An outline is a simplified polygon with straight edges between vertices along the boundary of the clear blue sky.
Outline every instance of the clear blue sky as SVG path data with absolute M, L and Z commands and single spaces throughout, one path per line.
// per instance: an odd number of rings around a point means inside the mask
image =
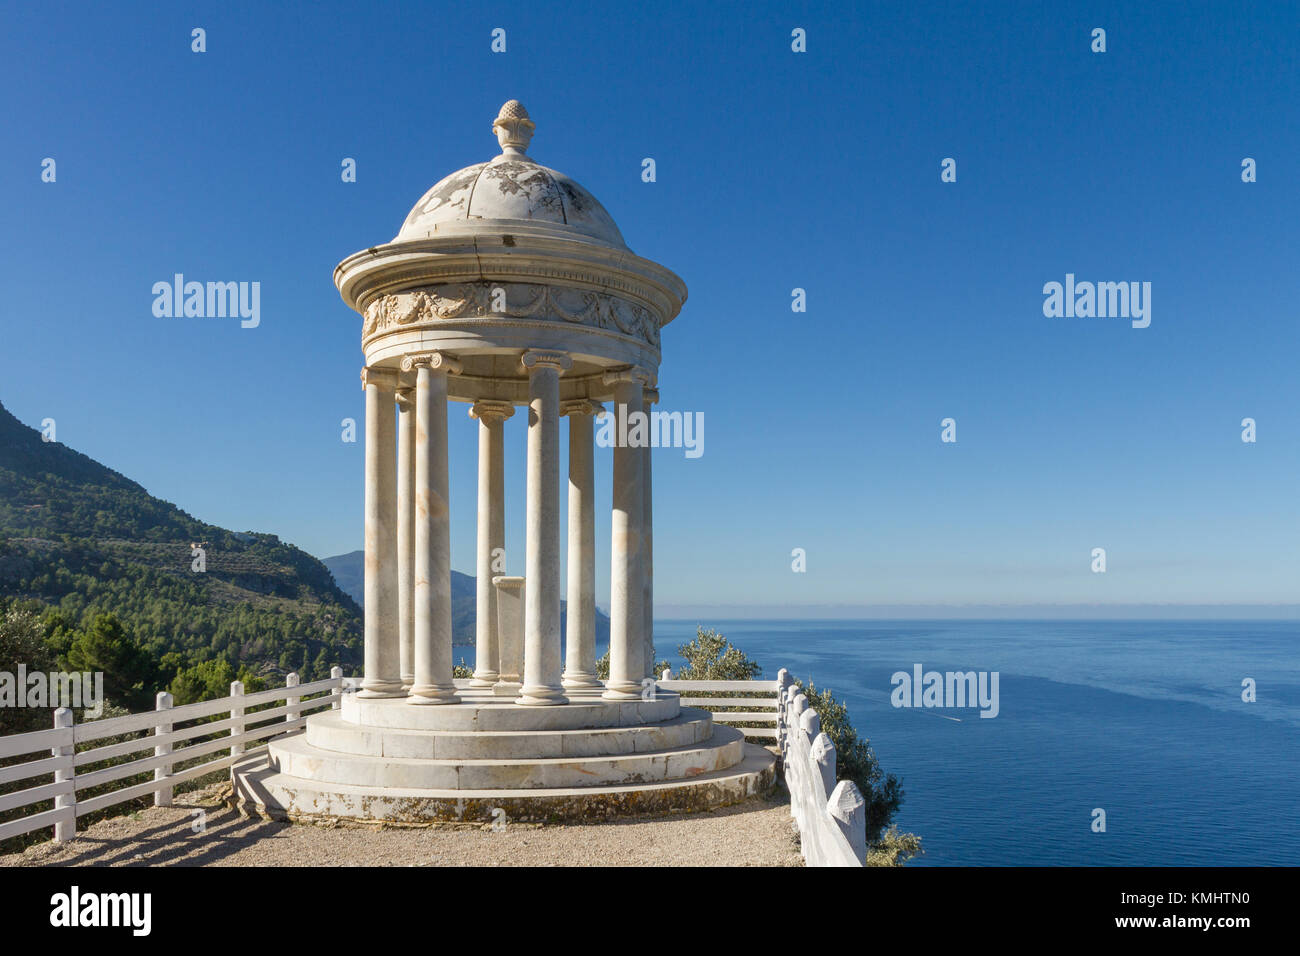
M 576 178 L 604 202 L 635 251 L 675 269 L 690 286 L 690 302 L 664 335 L 663 408 L 705 413 L 705 455 L 655 452 L 656 594 L 662 614 L 686 606 L 926 605 L 1095 603 L 1295 603 L 1300 597 L 1300 386 L 1297 382 L 1300 221 L 1300 10 L 1293 4 L 1001 5 L 352 4 L 6 4 L 0 38 L 4 306 L 0 323 L 0 400 L 28 425 L 53 416 L 60 438 L 204 520 L 232 528 L 271 531 L 321 557 L 361 547 L 362 445 L 340 442 L 340 419 L 362 419 L 360 323 L 331 285 L 332 267 L 351 252 L 390 239 L 422 192 L 448 172 L 496 154 L 490 123 L 503 100 L 519 97 L 539 125 L 529 155 Z M 153 317 L 151 285 L 179 271 L 194 279 L 260 281 L 262 323 Z M 1043 284 L 1078 279 L 1152 282 L 1152 323 L 1043 317 Z M 475 424 L 452 406 L 453 566 L 473 571 Z M 508 424 L 509 569 L 522 574 L 524 431 L 521 415 Z M 600 601 L 608 600 L 608 450 L 600 449 Z M 940 419 L 957 419 L 958 443 L 940 443 Z M 358 160 L 358 183 L 340 182 L 342 158 Z M 958 182 L 940 183 L 942 158 L 958 160 Z M 507 53 L 489 52 L 492 28 L 507 29 Z M 1107 549 L 1107 574 L 1089 571 L 1093 547 Z M 1107 29 L 1107 53 L 1090 52 L 1091 28 Z M 790 312 L 792 288 L 807 289 L 807 314 Z M 191 28 L 207 29 L 207 53 L 191 53 Z M 808 53 L 790 51 L 792 28 L 807 29 Z M 1240 441 L 1242 418 L 1257 419 L 1258 443 Z M 42 158 L 57 159 L 57 183 L 40 182 Z M 1242 158 L 1258 161 L 1258 183 L 1241 182 Z M 640 181 L 645 156 L 657 159 L 658 182 Z M 807 573 L 791 572 L 794 547 L 807 549 Z

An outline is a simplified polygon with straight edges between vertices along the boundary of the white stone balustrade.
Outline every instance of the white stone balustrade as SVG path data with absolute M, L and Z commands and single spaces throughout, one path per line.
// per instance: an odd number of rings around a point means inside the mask
M 836 782 L 837 762 L 835 747 L 829 736 L 821 731 L 820 718 L 784 668 L 778 673 L 778 743 L 782 756 L 786 784 L 790 794 L 792 822 L 800 836 L 802 853 L 808 866 L 864 866 L 867 852 L 865 799 L 855 784 L 846 780 Z

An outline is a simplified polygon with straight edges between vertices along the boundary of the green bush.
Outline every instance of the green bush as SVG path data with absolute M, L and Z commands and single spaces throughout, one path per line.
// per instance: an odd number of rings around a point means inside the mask
M 761 674 L 761 666 L 748 658 L 743 651 L 733 645 L 721 634 L 714 630 L 697 626 L 697 634 L 694 640 L 678 647 L 678 653 L 687 663 L 674 677 L 681 680 L 754 680 Z
M 921 838 L 911 833 L 900 833 L 893 825 L 882 835 L 879 842 L 869 845 L 866 860 L 866 866 L 900 866 L 916 855 L 924 852 L 921 847 Z
M 19 665 L 25 665 L 28 673 L 47 672 L 55 669 L 55 660 L 44 640 L 43 629 L 39 616 L 31 610 L 10 608 L 0 618 L 0 673 L 14 675 L 15 683 Z M 0 736 L 49 729 L 52 725 L 53 708 L 0 707 Z M 15 687 L 16 693 L 22 693 L 24 689 Z

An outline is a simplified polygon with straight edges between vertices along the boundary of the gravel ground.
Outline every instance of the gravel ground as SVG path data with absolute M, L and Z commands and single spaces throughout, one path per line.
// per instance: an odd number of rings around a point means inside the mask
M 66 844 L 43 843 L 21 853 L 0 856 L 0 866 L 74 865 L 125 866 L 717 866 L 802 866 L 796 838 L 792 835 L 788 801 L 784 791 L 711 812 L 652 816 L 588 825 L 548 825 L 510 824 L 497 833 L 486 826 L 439 825 L 421 828 L 389 828 L 346 826 L 298 826 L 246 817 L 221 803 L 230 786 L 226 783 L 177 796 L 174 808 L 157 808 L 97 822 Z M 193 832 L 199 809 L 204 813 L 204 833 Z

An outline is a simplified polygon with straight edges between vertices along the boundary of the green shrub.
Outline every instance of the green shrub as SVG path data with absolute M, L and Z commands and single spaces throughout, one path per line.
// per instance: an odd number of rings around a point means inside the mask
M 715 630 L 697 626 L 697 634 L 694 640 L 678 647 L 678 653 L 687 663 L 674 678 L 684 680 L 754 680 L 761 674 L 761 667 Z
M 42 624 L 38 615 L 30 610 L 11 607 L 0 618 L 0 672 L 16 676 L 20 664 L 25 666 L 28 673 L 47 672 L 55 669 L 55 660 L 44 640 Z M 0 707 L 0 736 L 47 729 L 52 726 L 53 708 Z M 18 693 L 23 693 L 26 688 L 15 688 Z

